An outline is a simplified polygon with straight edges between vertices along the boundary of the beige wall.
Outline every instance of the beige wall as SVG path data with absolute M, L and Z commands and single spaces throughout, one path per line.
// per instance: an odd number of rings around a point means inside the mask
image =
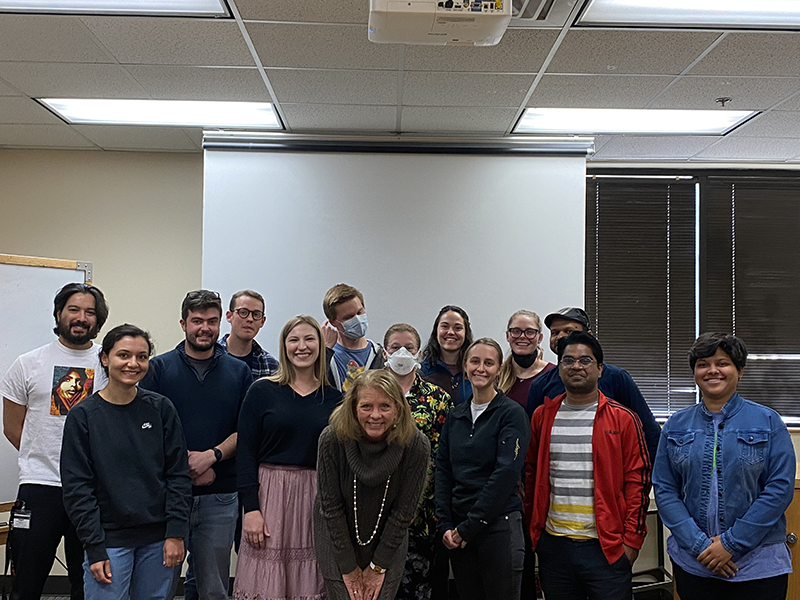
M 188 290 L 198 288 L 201 283 L 203 154 L 30 150 L 0 150 L 0 253 L 91 261 L 94 265 L 94 282 L 105 294 L 110 306 L 110 318 L 103 331 L 123 322 L 130 322 L 147 329 L 154 335 L 158 353 L 168 350 L 183 338 L 179 324 L 181 300 Z

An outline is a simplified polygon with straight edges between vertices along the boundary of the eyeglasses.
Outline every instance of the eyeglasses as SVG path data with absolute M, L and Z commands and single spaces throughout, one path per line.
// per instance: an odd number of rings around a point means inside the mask
M 508 333 L 515 339 L 520 337 L 524 334 L 525 337 L 529 339 L 533 339 L 541 332 L 537 329 L 529 328 L 524 330 L 520 328 L 515 328 L 508 329 Z
M 248 309 L 244 308 L 239 308 L 235 310 L 237 315 L 244 319 L 248 318 L 248 316 L 252 315 L 253 319 L 257 321 L 261 319 L 264 315 L 264 311 L 256 310 L 252 311 Z
M 570 356 L 565 356 L 561 358 L 561 364 L 567 367 L 573 366 L 577 362 L 583 367 L 587 367 L 595 361 L 592 357 L 586 356 L 582 356 L 577 359 Z

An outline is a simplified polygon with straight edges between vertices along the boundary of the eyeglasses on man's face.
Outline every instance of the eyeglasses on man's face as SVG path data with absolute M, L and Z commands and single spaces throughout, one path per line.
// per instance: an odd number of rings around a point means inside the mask
M 257 321 L 264 317 L 264 312 L 260 310 L 250 310 L 246 308 L 239 308 L 234 311 L 238 316 L 244 319 L 248 318 L 248 316 L 252 315 L 253 319 Z
M 571 367 L 577 362 L 581 367 L 586 367 L 592 364 L 595 360 L 594 358 L 587 356 L 582 356 L 576 359 L 576 358 L 569 356 L 563 356 L 560 361 L 561 364 L 567 367 Z
M 523 329 L 515 327 L 513 328 L 509 328 L 508 331 L 512 338 L 519 338 L 524 334 L 525 337 L 529 339 L 534 339 L 541 332 L 538 330 L 533 328 Z

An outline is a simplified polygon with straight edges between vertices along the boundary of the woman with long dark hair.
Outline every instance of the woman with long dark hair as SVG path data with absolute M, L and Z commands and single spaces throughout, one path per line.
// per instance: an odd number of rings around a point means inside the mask
M 462 370 L 464 355 L 473 338 L 469 317 L 464 309 L 454 305 L 447 305 L 440 310 L 434 322 L 431 334 L 422 355 L 420 370 L 423 379 L 438 386 L 450 395 L 454 405 L 460 404 L 470 396 L 472 392 L 469 381 L 465 379 Z

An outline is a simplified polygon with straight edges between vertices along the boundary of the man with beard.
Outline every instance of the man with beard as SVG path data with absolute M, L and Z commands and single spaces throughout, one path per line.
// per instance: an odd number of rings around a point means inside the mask
M 177 408 L 189 451 L 189 466 L 193 484 L 193 499 L 187 545 L 189 568 L 196 581 L 197 592 L 201 600 L 226 600 L 228 596 L 230 557 L 238 511 L 235 460 L 239 408 L 252 381 L 251 371 L 245 363 L 231 356 L 217 343 L 222 315 L 222 307 L 219 294 L 205 289 L 187 293 L 183 303 L 180 323 L 186 337 L 175 349 L 152 359 L 147 375 L 139 385 L 168 397 Z M 176 569 L 176 584 L 181 570 L 180 564 Z
M 69 410 L 88 395 L 105 387 L 107 380 L 98 356 L 99 346 L 92 342 L 108 318 L 108 307 L 101 291 L 96 287 L 81 283 L 69 283 L 58 292 L 54 300 L 55 331 L 57 340 L 18 357 L 0 384 L 0 394 L 3 398 L 3 423 L 5 436 L 19 451 L 20 482 L 17 500 L 19 506 L 17 523 L 11 535 L 12 559 L 16 576 L 13 581 L 12 596 L 24 600 L 39 600 L 59 544 L 63 536 L 72 600 L 83 599 L 83 549 L 63 507 L 59 462 L 64 423 Z
M 588 332 L 576 331 L 558 341 L 559 374 L 567 391 L 536 408 L 531 423 L 532 437 L 526 457 L 525 501 L 532 546 L 536 549 L 543 592 L 549 600 L 629 600 L 632 596 L 632 568 L 647 533 L 646 520 L 650 486 L 650 461 L 641 422 L 635 412 L 608 398 L 597 387 L 604 368 L 602 347 Z

